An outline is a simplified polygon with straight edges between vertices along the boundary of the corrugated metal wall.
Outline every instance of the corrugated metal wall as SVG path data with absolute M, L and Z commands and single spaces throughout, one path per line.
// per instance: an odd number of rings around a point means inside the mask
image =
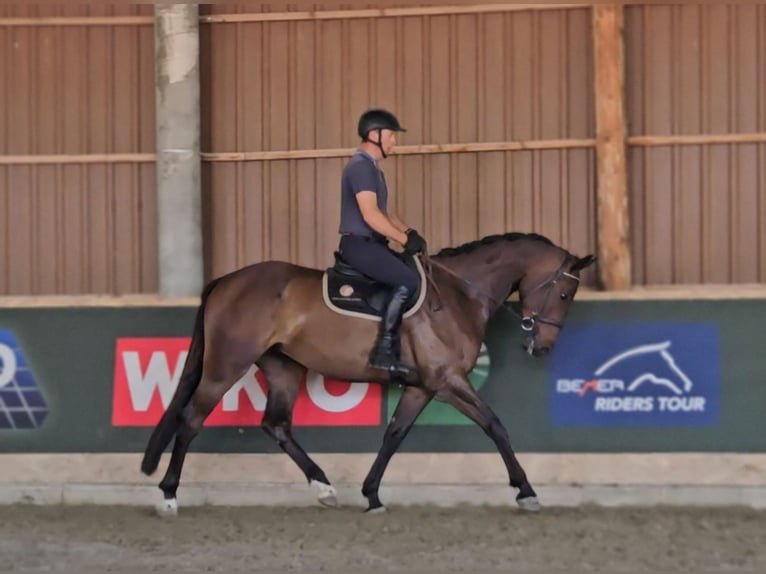
M 634 283 L 641 284 L 749 283 L 766 281 L 766 143 L 702 144 L 631 146 L 629 155 L 631 218 L 633 233 Z M 630 136 L 766 133 L 766 5 L 691 6 L 626 7 L 626 86 Z
M 213 153 L 352 148 L 357 144 L 356 120 L 365 107 L 377 104 L 394 110 L 408 130 L 399 140 L 400 145 L 444 144 L 593 138 L 593 120 L 590 12 L 588 8 L 537 12 L 346 19 L 323 21 L 211 23 L 202 28 L 210 59 L 203 64 L 205 148 Z M 442 153 L 413 153 L 386 160 L 383 165 L 393 196 L 393 207 L 406 223 L 421 229 L 432 250 L 508 230 L 538 231 L 579 252 L 595 249 L 593 150 L 588 143 L 583 149 Z M 212 271 L 216 275 L 263 258 L 289 259 L 312 267 L 330 264 L 338 237 L 340 174 L 346 157 L 207 163 L 206 171 L 210 190 Z
M 366 105 L 383 105 L 395 110 L 409 130 L 399 141 L 405 154 L 384 162 L 396 211 L 428 237 L 431 250 L 507 230 L 538 231 L 578 253 L 596 251 L 593 82 L 590 8 L 352 18 L 339 14 L 325 20 L 326 10 L 350 10 L 350 5 L 323 5 L 319 21 L 309 13 L 289 22 L 274 14 L 294 5 L 248 5 L 202 6 L 203 189 L 205 194 L 208 270 L 212 276 L 264 258 L 286 259 L 314 267 L 328 265 L 337 242 L 339 179 L 346 151 L 356 145 L 355 121 Z M 153 292 L 157 290 L 152 6 L 93 6 L 0 5 L 0 18 L 36 18 L 36 26 L 0 26 L 0 218 L 0 294 Z M 678 135 L 766 134 L 766 6 L 736 5 L 626 7 L 626 84 L 633 263 L 636 285 L 766 282 L 766 143 L 679 143 Z M 40 25 L 40 19 L 48 16 L 105 17 L 103 25 Z M 272 12 L 273 21 L 224 23 L 214 17 L 234 13 L 245 16 L 259 9 Z M 507 142 L 523 142 L 537 148 L 509 152 Z M 99 160 L 103 153 L 123 154 L 122 159 Z
M 155 130 L 153 29 L 150 25 L 54 26 L 0 26 L 0 156 L 25 156 L 13 165 L 0 165 L 0 294 L 119 293 L 152 292 L 157 290 L 156 222 L 154 162 L 101 163 L 91 158 L 75 161 L 39 156 L 117 153 L 154 153 Z M 114 17 L 152 14 L 152 6 L 129 7 L 18 5 L 0 7 L 0 18 L 40 18 L 54 16 Z

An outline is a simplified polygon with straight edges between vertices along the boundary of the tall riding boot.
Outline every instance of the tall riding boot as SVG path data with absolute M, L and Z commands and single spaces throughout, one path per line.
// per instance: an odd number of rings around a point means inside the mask
M 411 372 L 411 368 L 399 362 L 399 352 L 400 346 L 399 329 L 404 311 L 404 306 L 411 293 L 406 287 L 401 286 L 394 289 L 386 310 L 382 318 L 380 329 L 375 347 L 369 357 L 370 367 L 385 370 L 392 374 L 407 377 Z

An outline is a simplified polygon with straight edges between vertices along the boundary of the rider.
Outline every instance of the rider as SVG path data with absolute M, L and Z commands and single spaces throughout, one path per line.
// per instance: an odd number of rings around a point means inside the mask
M 426 251 L 426 241 L 417 231 L 404 225 L 398 217 L 387 209 L 388 192 L 384 175 L 378 163 L 388 156 L 396 143 L 395 131 L 404 131 L 396 117 L 387 110 L 375 108 L 363 112 L 358 123 L 358 133 L 362 143 L 344 168 L 341 183 L 341 210 L 339 231 L 341 235 L 339 251 L 345 261 L 362 273 L 391 287 L 392 293 L 381 322 L 377 340 L 369 358 L 369 367 L 385 370 L 395 375 L 407 375 L 411 369 L 399 361 L 399 330 L 406 301 L 417 289 L 419 278 L 416 272 L 404 263 L 386 242 L 390 239 L 402 244 L 406 253 L 414 254 Z

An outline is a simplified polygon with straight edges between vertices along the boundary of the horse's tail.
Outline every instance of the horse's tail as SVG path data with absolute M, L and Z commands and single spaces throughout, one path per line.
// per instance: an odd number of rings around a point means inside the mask
M 181 423 L 182 410 L 187 405 L 200 382 L 202 374 L 204 350 L 205 346 L 204 335 L 204 314 L 208 297 L 219 280 L 215 279 L 206 286 L 201 295 L 201 302 L 198 308 L 190 348 L 179 383 L 168 407 L 155 428 L 148 442 L 141 465 L 141 471 L 147 475 L 153 474 L 157 469 L 162 453 L 173 438 Z

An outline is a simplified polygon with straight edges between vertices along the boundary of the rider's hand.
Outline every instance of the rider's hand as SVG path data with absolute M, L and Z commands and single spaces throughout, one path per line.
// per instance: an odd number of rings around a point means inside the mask
M 426 241 L 416 230 L 409 228 L 406 233 L 407 237 L 407 241 L 404 246 L 404 251 L 408 254 L 412 255 L 426 251 L 427 247 Z

